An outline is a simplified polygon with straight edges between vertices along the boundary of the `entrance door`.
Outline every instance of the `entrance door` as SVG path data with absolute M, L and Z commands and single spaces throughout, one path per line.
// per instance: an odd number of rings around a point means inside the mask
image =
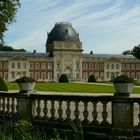
M 71 70 L 72 72 L 71 68 L 67 67 L 64 71 L 68 78 L 69 79 L 71 79 Z

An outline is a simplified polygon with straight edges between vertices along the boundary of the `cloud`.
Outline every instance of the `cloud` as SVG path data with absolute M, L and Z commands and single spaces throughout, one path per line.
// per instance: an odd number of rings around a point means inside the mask
M 85 51 L 91 50 L 94 48 L 95 51 L 105 53 L 106 50 L 113 53 L 118 52 L 116 53 L 122 52 L 123 48 L 126 49 L 138 43 L 139 43 L 140 29 L 140 2 L 136 1 L 120 0 L 106 0 L 102 1 L 98 0 L 69 0 L 71 1 L 59 0 L 55 1 L 49 0 L 24 0 L 20 9 L 17 16 L 17 22 L 9 27 L 9 32 L 6 33 L 6 42 L 18 48 L 24 48 L 30 51 L 34 49 L 44 52 L 45 48 L 45 44 L 47 31 L 51 31 L 51 30 L 56 22 L 64 21 L 71 22 L 78 32 L 79 32 L 81 40 L 83 43 L 83 47 Z

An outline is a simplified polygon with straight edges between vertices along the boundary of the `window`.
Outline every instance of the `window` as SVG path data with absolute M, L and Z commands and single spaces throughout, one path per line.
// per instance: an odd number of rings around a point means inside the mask
M 23 63 L 23 68 L 26 69 L 26 63 Z
M 39 69 L 39 64 L 37 64 L 39 63 L 35 64 L 35 69 Z
M 17 63 L 17 68 L 20 69 L 20 63 Z
M 33 77 L 33 73 L 31 72 L 30 72 L 30 77 L 34 78 Z
M 111 69 L 114 69 L 114 64 L 111 64 Z
M 48 69 L 52 69 L 52 63 L 48 63 Z
M 52 72 L 48 72 L 48 80 L 52 80 Z
M 11 78 L 14 79 L 15 79 L 15 72 L 13 70 L 11 73 Z
M 95 65 L 95 69 L 98 70 L 99 68 L 99 64 L 97 62 Z
M 136 64 L 136 70 L 140 70 L 140 64 Z
M 92 70 L 93 68 L 93 64 L 91 62 L 89 65 L 89 69 Z
M 83 77 L 85 81 L 87 80 L 88 76 L 87 72 L 84 72 L 84 77 Z
M 83 69 L 86 70 L 87 68 L 87 63 L 84 63 L 83 65 Z
M 134 70 L 135 68 L 135 64 L 131 64 L 131 70 Z
M 119 69 L 119 64 L 116 64 L 116 69 Z
M 109 69 L 110 67 L 109 63 L 108 65 L 107 63 L 106 68 Z
M 42 65 L 42 69 L 46 69 L 46 64 L 44 62 Z
M 35 80 L 38 80 L 39 78 L 39 72 L 35 72 Z
M 134 79 L 135 79 L 135 73 L 133 71 L 131 74 L 131 78 Z
M 81 78 L 79 77 L 79 73 L 76 73 L 76 79 L 77 79 Z
M 104 68 L 104 64 L 100 64 L 100 69 L 103 70 Z
M 79 63 L 76 63 L 76 69 L 79 70 L 80 68 L 80 67 Z
M 123 71 L 125 68 L 125 64 L 122 64 L 121 67 Z
M 57 73 L 57 79 L 59 79 L 60 75 L 60 73 Z
M 45 80 L 46 78 L 46 73 L 44 72 L 42 72 L 42 80 Z
M 107 79 L 110 79 L 110 72 L 106 72 L 106 75 Z
M 128 64 L 126 64 L 126 69 L 129 70 L 130 69 L 130 65 Z
M 16 68 L 15 67 L 15 63 L 12 63 L 12 69 Z
M 59 71 L 60 67 L 60 64 L 58 62 L 57 64 L 57 68 Z
M 8 80 L 8 72 L 5 72 L 4 75 L 4 79 L 7 80 Z
M 30 69 L 34 68 L 33 67 L 33 64 L 31 62 L 30 64 Z
M 4 64 L 4 68 L 7 69 L 8 69 L 8 63 L 6 61 Z
M 26 72 L 23 72 L 23 77 L 26 77 Z

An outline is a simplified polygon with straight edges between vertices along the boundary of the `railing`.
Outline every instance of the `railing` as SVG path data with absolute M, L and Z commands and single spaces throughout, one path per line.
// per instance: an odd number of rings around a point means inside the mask
M 128 97 L 105 96 L 83 95 L 63 95 L 57 94 L 53 95 L 37 94 L 33 94 L 27 95 L 29 94 L 11 93 L 0 93 L 0 116 L 4 115 L 8 115 L 12 116 L 13 120 L 20 119 L 26 119 L 30 120 L 35 124 L 52 129 L 56 128 L 63 129 L 70 129 L 71 124 L 74 122 L 80 122 L 85 132 L 100 133 L 105 133 L 109 135 L 120 135 L 121 132 L 126 132 L 122 134 L 130 137 L 132 136 L 136 136 L 140 135 L 139 133 L 140 129 L 140 98 Z

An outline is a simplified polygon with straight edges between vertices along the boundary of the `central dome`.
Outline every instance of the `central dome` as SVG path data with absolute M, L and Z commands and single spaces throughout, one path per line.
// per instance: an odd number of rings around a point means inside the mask
M 75 30 L 70 23 L 64 22 L 60 22 L 56 23 L 54 27 L 51 31 L 52 32 L 48 33 L 48 38 L 46 43 L 46 47 L 48 44 L 52 44 L 54 40 L 55 41 L 59 41 L 72 42 L 80 42 L 79 35 Z

